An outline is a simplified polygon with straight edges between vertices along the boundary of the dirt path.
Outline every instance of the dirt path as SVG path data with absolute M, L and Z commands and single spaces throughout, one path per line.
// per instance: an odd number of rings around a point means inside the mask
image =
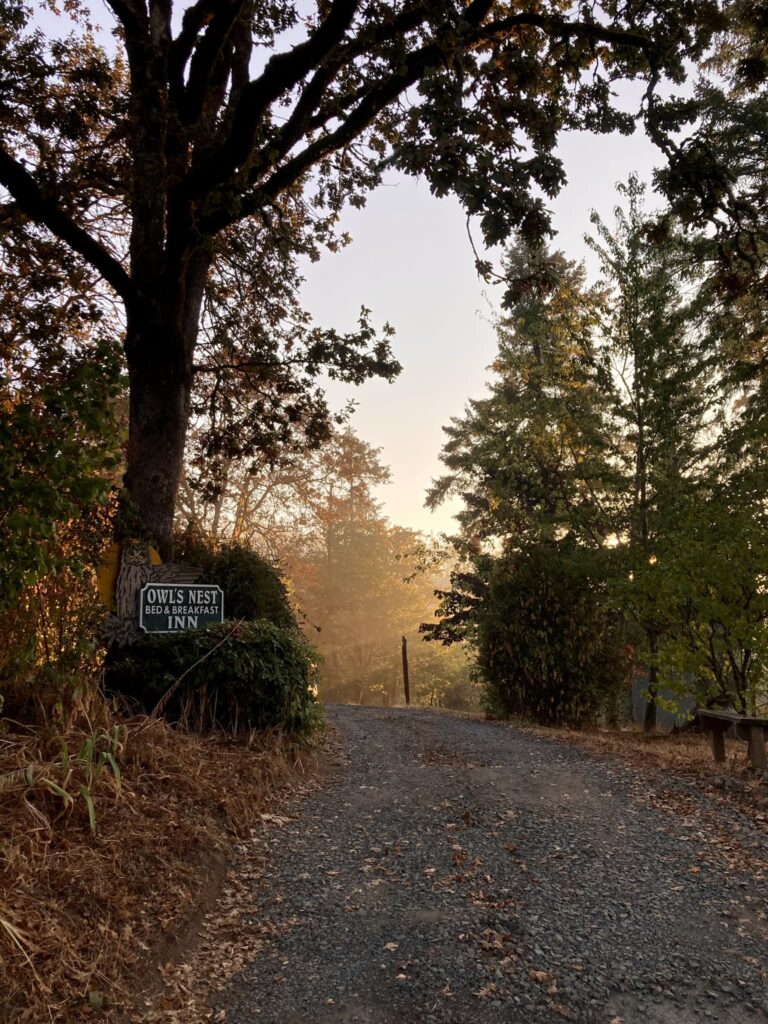
M 482 723 L 427 712 L 339 707 L 329 709 L 329 717 L 343 735 L 349 761 L 338 778 L 296 810 L 296 817 L 269 832 L 270 857 L 259 898 L 258 928 L 269 937 L 260 953 L 215 1008 L 232 1024 L 333 1024 L 339 1022 L 410 1024 L 577 1021 L 622 1024 L 697 1024 L 711 1019 L 726 1024 L 754 1024 L 768 1020 L 766 884 L 719 865 L 717 857 L 698 855 L 707 838 L 695 816 L 686 820 L 651 806 L 642 795 L 649 782 L 627 768 L 547 740 Z M 765 841 L 755 829 L 753 849 Z

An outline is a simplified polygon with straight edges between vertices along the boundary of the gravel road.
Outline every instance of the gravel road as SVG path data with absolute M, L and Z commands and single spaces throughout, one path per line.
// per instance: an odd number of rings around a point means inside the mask
M 684 819 L 642 798 L 649 780 L 623 765 L 531 734 L 424 710 L 331 707 L 327 715 L 342 735 L 348 762 L 328 785 L 291 811 L 292 819 L 266 833 L 267 870 L 260 884 L 258 926 L 272 938 L 216 1006 L 230 1024 L 352 1024 L 424 1024 L 573 1021 L 606 1024 L 750 1024 L 768 1021 L 766 883 L 697 853 L 708 838 L 696 814 Z M 747 838 L 755 851 L 765 840 L 756 828 Z

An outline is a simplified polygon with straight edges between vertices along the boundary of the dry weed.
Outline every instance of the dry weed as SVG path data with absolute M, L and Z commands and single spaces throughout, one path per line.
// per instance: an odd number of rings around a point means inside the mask
M 47 724 L 27 730 L 7 723 L 0 740 L 0 1021 L 17 1024 L 119 1018 L 120 1004 L 157 949 L 171 940 L 207 894 L 207 872 L 216 856 L 266 808 L 277 792 L 301 774 L 301 750 L 281 735 L 254 736 L 248 745 L 178 733 L 161 721 L 140 717 L 117 722 L 104 713 L 98 723 L 84 713 L 59 732 Z
M 638 728 L 614 729 L 606 728 L 584 731 L 562 728 L 539 727 L 526 725 L 521 728 L 580 746 L 598 753 L 617 755 L 623 759 L 641 766 L 652 766 L 668 769 L 677 773 L 703 776 L 722 775 L 724 766 L 715 764 L 707 735 L 694 732 L 682 732 L 675 734 L 652 733 L 646 734 Z M 746 768 L 746 744 L 729 738 L 726 742 L 727 771 L 739 772 Z

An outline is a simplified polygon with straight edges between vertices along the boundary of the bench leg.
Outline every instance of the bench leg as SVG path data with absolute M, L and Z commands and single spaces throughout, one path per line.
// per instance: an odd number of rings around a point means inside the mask
M 710 738 L 712 750 L 715 762 L 723 764 L 726 760 L 724 733 L 720 729 L 714 728 L 710 733 Z
M 766 770 L 767 765 L 766 761 L 765 738 L 764 731 L 762 726 L 751 726 L 749 736 L 749 757 L 753 768 L 757 769 Z

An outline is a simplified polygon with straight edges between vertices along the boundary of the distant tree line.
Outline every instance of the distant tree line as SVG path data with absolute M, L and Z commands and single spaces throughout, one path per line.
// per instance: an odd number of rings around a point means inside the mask
M 447 650 L 424 644 L 418 631 L 421 621 L 432 616 L 437 603 L 434 588 L 447 585 L 454 555 L 414 530 L 388 523 L 374 490 L 389 479 L 389 470 L 381 463 L 380 452 L 364 441 L 348 427 L 335 429 L 328 441 L 315 452 L 284 460 L 280 468 L 231 463 L 214 489 L 201 464 L 191 464 L 182 485 L 178 522 L 180 528 L 256 549 L 280 567 L 306 635 L 321 656 L 318 672 L 320 694 L 325 700 L 390 705 L 404 700 L 401 658 L 401 637 L 408 638 L 413 699 L 435 706 L 478 707 L 479 691 L 463 646 Z

